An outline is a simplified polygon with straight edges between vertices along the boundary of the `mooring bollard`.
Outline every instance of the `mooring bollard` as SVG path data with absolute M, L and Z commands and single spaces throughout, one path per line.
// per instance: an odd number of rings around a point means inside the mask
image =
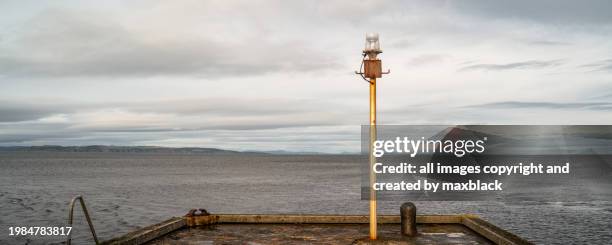
M 402 204 L 400 208 L 401 220 L 401 233 L 402 235 L 411 236 L 416 236 L 417 234 L 416 223 L 416 206 L 411 202 L 407 202 Z

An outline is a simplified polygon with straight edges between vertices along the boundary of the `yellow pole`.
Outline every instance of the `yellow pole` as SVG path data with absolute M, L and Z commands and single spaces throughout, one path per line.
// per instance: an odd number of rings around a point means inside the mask
M 376 162 L 376 159 L 373 154 L 373 146 L 377 136 L 376 135 L 376 78 L 371 78 L 370 81 L 370 145 L 369 160 L 370 166 L 369 170 L 370 174 L 370 198 L 369 202 L 370 204 L 369 208 L 370 228 L 370 239 L 374 240 L 377 239 L 377 208 L 376 193 L 373 187 L 376 180 L 376 176 L 373 170 L 373 166 Z

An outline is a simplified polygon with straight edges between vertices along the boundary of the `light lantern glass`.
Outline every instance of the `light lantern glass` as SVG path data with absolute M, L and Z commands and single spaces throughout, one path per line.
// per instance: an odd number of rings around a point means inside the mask
M 369 52 L 374 52 L 379 53 L 381 52 L 380 47 L 379 41 L 379 37 L 378 33 L 366 33 L 366 40 L 364 52 L 368 53 Z

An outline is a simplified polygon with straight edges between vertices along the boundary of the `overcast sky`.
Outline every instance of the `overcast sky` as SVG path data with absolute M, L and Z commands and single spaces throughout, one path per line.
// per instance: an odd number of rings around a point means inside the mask
M 217 147 L 238 150 L 273 150 L 347 152 L 359 152 L 360 124 L 368 124 L 368 85 L 352 72 L 359 66 L 366 31 L 380 32 L 383 66 L 392 72 L 379 80 L 379 124 L 612 124 L 612 1 L 251 1 L 0 1 L 0 145 L 82 145 L 95 144 Z

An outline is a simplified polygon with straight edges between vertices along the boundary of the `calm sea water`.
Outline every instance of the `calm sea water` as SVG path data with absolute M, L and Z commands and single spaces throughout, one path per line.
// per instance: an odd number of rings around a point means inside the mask
M 67 222 L 69 200 L 76 195 L 84 196 L 99 237 L 104 241 L 132 230 L 176 216 L 184 215 L 190 208 L 204 208 L 213 213 L 270 213 L 321 214 L 367 214 L 368 203 L 360 200 L 360 172 L 356 156 L 224 156 L 97 153 L 0 153 L 0 244 L 61 244 L 65 238 L 53 237 L 9 237 L 8 226 L 64 226 Z M 531 200 L 514 200 L 510 202 L 416 202 L 419 213 L 431 214 L 474 213 L 503 228 L 539 244 L 608 244 L 612 237 L 612 200 L 589 199 L 579 202 L 539 202 Z M 91 244 L 92 239 L 81 211 L 77 207 L 73 234 L 74 244 Z M 397 214 L 400 202 L 380 202 L 380 212 L 384 214 Z

